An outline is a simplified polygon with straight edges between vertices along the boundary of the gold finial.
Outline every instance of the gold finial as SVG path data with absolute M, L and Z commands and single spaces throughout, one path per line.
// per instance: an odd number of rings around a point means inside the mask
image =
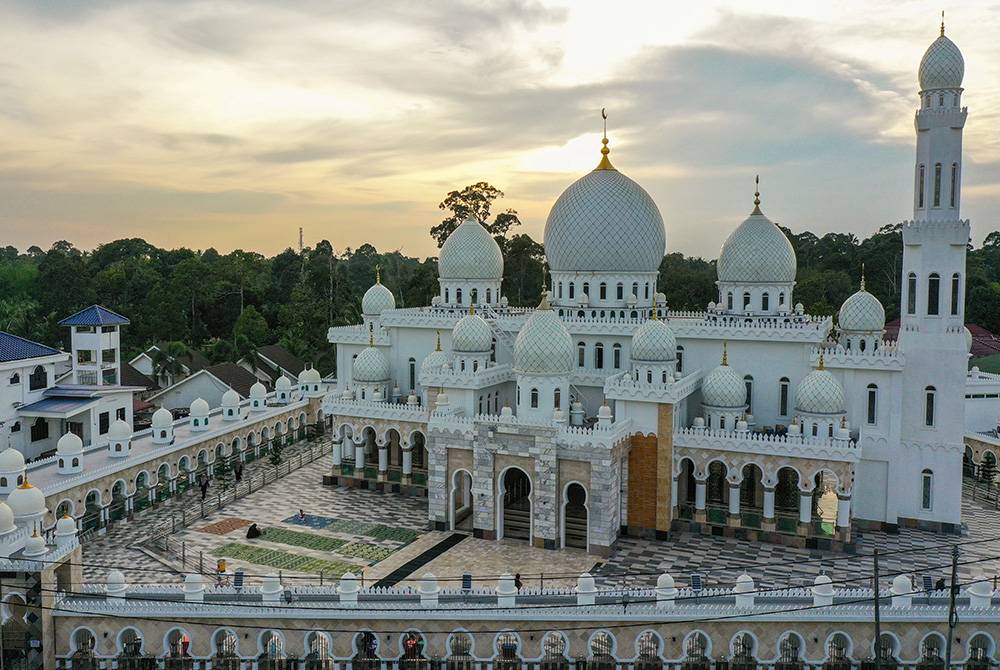
M 376 280 L 376 284 L 380 284 L 380 265 L 376 263 L 375 268 Z
M 442 352 L 441 345 L 440 331 L 436 331 L 436 351 L 440 352 L 441 350 Z
M 537 310 L 547 310 L 551 309 L 549 302 L 549 291 L 544 289 L 541 293 L 541 299 Z
M 860 288 L 861 292 L 866 290 L 865 275 L 865 265 L 866 264 L 862 263 L 861 271 Z
M 658 310 L 655 303 L 655 299 L 654 301 L 650 316 L 651 320 L 658 320 Z
M 607 118 L 606 109 L 602 108 L 601 112 L 602 118 L 604 121 L 604 129 L 602 141 L 602 147 L 601 151 L 602 157 L 600 162 L 596 169 L 597 170 L 615 170 L 608 157 L 610 150 L 608 146 L 609 141 L 607 135 L 607 126 L 606 122 Z
M 752 214 L 757 215 L 763 214 L 762 213 L 759 206 L 760 204 L 759 179 L 759 175 L 755 175 L 755 179 L 754 208 Z
M 469 311 L 470 316 L 475 314 L 475 304 L 474 302 L 470 300 Z
M 34 487 L 32 486 L 28 480 L 27 476 L 25 476 L 24 480 L 19 486 L 18 484 L 18 488 L 23 489 L 29 489 Z
M 369 347 L 375 346 L 374 345 L 374 337 L 373 332 L 371 329 L 369 332 Z
M 940 36 L 944 36 L 945 35 L 944 10 L 943 11 L 942 9 L 941 14 Z
M 825 366 L 824 353 L 822 349 L 819 354 L 818 368 L 816 369 L 821 370 L 825 370 Z
M 728 357 L 727 342 L 723 341 L 723 352 L 721 361 L 721 365 L 728 366 Z

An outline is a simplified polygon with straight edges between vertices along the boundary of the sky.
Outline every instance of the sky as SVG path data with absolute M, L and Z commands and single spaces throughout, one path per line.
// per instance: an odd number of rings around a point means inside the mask
M 668 250 L 715 259 L 726 236 L 752 209 L 754 175 L 760 174 L 763 212 L 794 231 L 849 232 L 862 236 L 911 216 L 917 67 L 924 49 L 937 37 L 941 9 L 946 11 L 947 35 L 961 47 L 966 63 L 964 103 L 968 106 L 963 177 L 963 216 L 972 218 L 975 243 L 1000 225 L 1000 4 L 968 1 L 951 6 L 913 0 L 632 2 L 500 0 L 493 2 L 385 0 L 198 1 L 16 0 L 5 4 L 0 31 L 0 227 L 3 244 L 43 247 L 63 238 L 86 250 L 120 237 L 141 237 L 159 246 L 256 250 L 270 255 L 297 243 L 301 226 L 307 246 L 325 238 L 339 251 L 366 243 L 417 257 L 437 254 L 428 230 L 443 218 L 437 206 L 447 192 L 484 179 L 506 193 L 498 206 L 519 211 L 522 231 L 541 241 L 547 211 L 564 188 L 599 162 L 602 107 L 607 109 L 612 162 L 654 196 L 666 224 Z

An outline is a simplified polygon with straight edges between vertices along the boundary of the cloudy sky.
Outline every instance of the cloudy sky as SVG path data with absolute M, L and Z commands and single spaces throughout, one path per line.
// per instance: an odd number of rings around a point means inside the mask
M 760 173 L 764 213 L 795 230 L 868 232 L 910 216 L 916 71 L 922 52 L 937 34 L 941 3 L 901 0 L 821 2 L 647 2 L 398 0 L 166 1 L 148 2 L 22 0 L 5 4 L 0 29 L 0 223 L 4 243 L 24 248 L 65 238 L 84 248 L 124 236 L 140 236 L 160 246 L 277 251 L 296 243 L 300 225 L 309 244 L 326 237 L 339 249 L 367 242 L 417 256 L 436 253 L 427 231 L 442 218 L 437 205 L 448 190 L 484 179 L 507 192 L 503 204 L 521 212 L 524 231 L 540 240 L 547 211 L 562 189 L 599 160 L 600 108 L 608 108 L 613 163 L 654 195 L 667 225 L 669 249 L 715 258 L 724 237 L 751 209 L 754 174 Z M 976 242 L 1000 223 L 1000 5 L 967 1 L 946 9 L 947 33 L 965 53 L 967 121 L 963 214 L 973 219 Z

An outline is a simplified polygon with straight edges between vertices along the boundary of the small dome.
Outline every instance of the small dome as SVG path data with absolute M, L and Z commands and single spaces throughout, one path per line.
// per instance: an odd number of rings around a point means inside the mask
M 170 411 L 161 407 L 155 411 L 151 419 L 151 426 L 154 428 L 168 428 L 172 426 L 173 421 L 173 417 Z
M 885 310 L 880 301 L 873 295 L 866 291 L 862 283 L 861 289 L 846 299 L 839 312 L 838 323 L 840 330 L 846 332 L 883 333 L 885 325 Z
M 421 364 L 421 373 L 437 371 L 448 362 L 448 356 L 441 350 L 434 350 L 424 358 Z
M 191 417 L 204 417 L 208 415 L 210 411 L 207 401 L 199 397 L 190 403 L 189 413 Z
M 56 533 L 63 536 L 68 535 L 76 534 L 77 530 L 76 521 L 70 516 L 66 515 L 57 520 L 56 525 Z
M 32 536 L 28 538 L 25 544 L 23 554 L 29 557 L 40 556 L 48 552 L 44 538 L 39 535 L 36 531 Z
M 737 409 L 746 407 L 746 387 L 743 379 L 724 359 L 723 363 L 708 373 L 702 382 L 702 388 L 703 404 L 713 407 Z
M 309 367 L 302 370 L 299 375 L 298 378 L 299 383 L 318 383 L 322 380 L 320 373 L 314 368 Z
M 284 376 L 280 376 L 275 383 L 275 390 L 281 391 L 283 390 L 285 391 L 290 390 L 291 386 L 290 380 Z
M 238 393 L 230 387 L 223 395 L 221 401 L 222 406 L 231 407 L 239 406 L 241 399 Z
M 14 518 L 13 512 L 9 506 L 4 502 L 0 502 L 0 535 L 8 533 L 16 529 Z
M 45 497 L 41 490 L 35 487 L 26 481 L 11 492 L 7 499 L 7 503 L 16 518 L 20 518 L 43 514 L 46 512 Z
M 14 473 L 23 471 L 25 468 L 25 461 L 22 453 L 12 447 L 9 447 L 0 453 L 0 472 L 7 473 Z
M 938 89 L 956 89 L 961 88 L 964 75 L 964 59 L 958 47 L 943 33 L 943 24 L 941 35 L 928 47 L 921 60 L 918 72 L 919 85 L 922 91 Z
M 549 305 L 547 292 L 543 292 L 541 304 L 522 327 L 515 341 L 513 358 L 515 371 L 519 373 L 543 375 L 567 375 L 572 368 L 573 354 L 572 339 L 562 322 Z
M 909 595 L 913 590 L 913 586 L 909 575 L 903 574 L 899 574 L 892 580 L 892 592 L 897 595 Z
M 467 279 L 501 281 L 503 274 L 503 257 L 498 244 L 485 228 L 471 217 L 458 226 L 446 239 L 439 252 L 438 271 L 440 279 L 458 280 Z
M 59 438 L 57 445 L 57 454 L 62 456 L 75 455 L 81 454 L 83 450 L 83 443 L 80 437 L 70 431 Z
M 796 409 L 802 413 L 813 414 L 842 414 L 846 412 L 846 403 L 844 391 L 841 385 L 831 372 L 822 367 L 822 361 L 821 366 L 807 375 L 799 384 L 796 389 Z
M 662 262 L 666 246 L 666 232 L 661 215 L 653 199 L 639 184 L 614 168 L 605 159 L 598 168 L 581 177 L 564 190 L 550 210 L 544 230 L 544 248 L 551 270 L 555 272 L 617 273 L 656 272 Z
M 380 350 L 373 346 L 368 346 L 353 360 L 353 381 L 365 383 L 384 382 L 390 378 L 390 364 L 386 357 Z
M 362 299 L 362 313 L 366 316 L 375 317 L 379 316 L 384 312 L 395 308 L 395 300 L 390 290 L 386 287 L 377 279 L 376 283 L 367 290 Z
M 266 387 L 262 383 L 258 381 L 253 384 L 250 389 L 249 394 L 250 398 L 255 399 L 262 399 L 266 397 L 267 393 Z
M 470 313 L 458 321 L 453 330 L 452 337 L 452 348 L 455 352 L 470 353 L 486 353 L 492 349 L 493 334 L 487 322 L 479 314 Z
M 665 322 L 658 319 L 649 319 L 636 330 L 632 339 L 632 359 L 636 361 L 661 362 L 676 360 L 676 351 L 677 345 L 675 337 L 671 329 Z
M 745 572 L 737 578 L 734 591 L 737 593 L 749 593 L 755 590 L 754 580 Z
M 125 441 L 131 439 L 133 432 L 132 428 L 128 423 L 121 419 L 118 419 L 110 425 L 108 435 L 110 440 Z
M 717 264 L 717 273 L 719 282 L 779 284 L 795 282 L 797 264 L 794 249 L 786 236 L 777 226 L 761 213 L 758 206 L 749 217 L 734 230 L 723 245 Z

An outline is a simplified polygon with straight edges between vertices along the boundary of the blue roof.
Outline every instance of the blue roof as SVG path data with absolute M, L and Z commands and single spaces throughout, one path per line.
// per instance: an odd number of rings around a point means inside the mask
M 54 355 L 62 353 L 58 350 L 36 342 L 8 333 L 0 331 L 0 362 L 6 362 Z
M 87 398 L 43 398 L 43 399 L 19 408 L 19 413 L 26 415 L 33 415 L 38 413 L 59 414 L 64 414 L 71 415 L 88 408 L 91 405 L 96 403 L 97 399 Z
M 57 322 L 62 326 L 97 326 L 126 325 L 130 323 L 127 318 L 99 305 L 93 305 Z

